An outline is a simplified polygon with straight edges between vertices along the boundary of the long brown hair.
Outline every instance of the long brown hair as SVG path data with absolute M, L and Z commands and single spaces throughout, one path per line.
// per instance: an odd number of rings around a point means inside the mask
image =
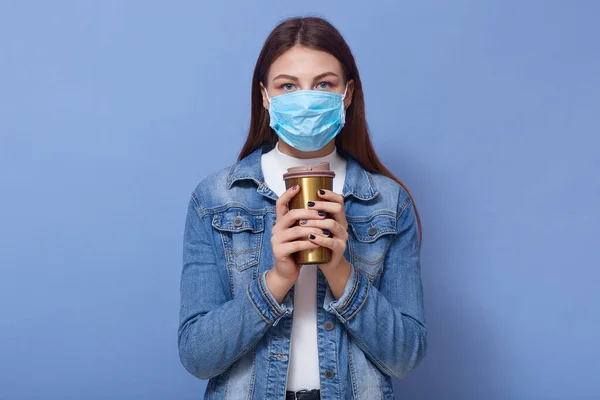
M 408 188 L 384 166 L 377 156 L 371 143 L 365 115 L 362 85 L 354 57 L 348 45 L 338 30 L 325 19 L 314 17 L 296 17 L 282 21 L 270 34 L 264 44 L 256 63 L 253 76 L 251 94 L 251 119 L 247 139 L 238 157 L 239 161 L 264 144 L 275 145 L 278 136 L 270 129 L 268 113 L 263 106 L 260 83 L 264 81 L 269 68 L 275 59 L 294 46 L 301 46 L 327 52 L 338 59 L 343 68 L 345 81 L 354 79 L 354 89 L 352 102 L 346 111 L 346 123 L 335 139 L 336 147 L 342 156 L 350 155 L 367 171 L 385 175 L 400 184 L 407 192 L 413 202 L 418 224 L 420 244 L 422 243 L 421 222 L 416 206 Z

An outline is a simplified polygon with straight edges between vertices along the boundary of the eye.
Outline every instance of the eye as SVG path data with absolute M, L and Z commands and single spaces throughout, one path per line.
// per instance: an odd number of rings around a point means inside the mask
M 293 90 L 294 86 L 293 84 L 289 83 L 285 83 L 281 85 L 280 84 L 280 88 L 287 91 Z
M 320 82 L 317 86 L 317 88 L 322 89 L 326 89 L 331 87 L 331 83 L 330 82 L 322 81 L 324 82 Z

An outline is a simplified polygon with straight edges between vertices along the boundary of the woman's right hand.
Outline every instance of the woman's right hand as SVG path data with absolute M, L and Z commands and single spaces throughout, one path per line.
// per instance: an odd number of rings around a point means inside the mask
M 297 239 L 307 238 L 309 234 L 326 236 L 320 228 L 296 225 L 296 221 L 311 219 L 324 219 L 326 215 L 320 215 L 318 211 L 307 209 L 298 209 L 288 210 L 288 204 L 291 200 L 299 191 L 299 186 L 297 185 L 285 191 L 276 201 L 276 222 L 272 230 L 271 242 L 274 259 L 274 266 L 266 275 L 277 280 L 279 286 L 283 286 L 281 290 L 274 290 L 280 293 L 285 290 L 282 296 L 278 296 L 273 293 L 277 300 L 280 301 L 295 282 L 299 275 L 301 267 L 297 265 L 292 254 L 298 251 L 317 248 L 318 245 L 308 240 L 299 240 Z

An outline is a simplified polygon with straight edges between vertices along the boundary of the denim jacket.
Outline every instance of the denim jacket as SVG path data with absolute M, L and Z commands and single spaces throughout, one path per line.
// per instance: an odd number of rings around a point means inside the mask
M 266 286 L 265 274 L 274 264 L 270 240 L 272 227 L 276 221 L 275 204 L 278 197 L 264 182 L 260 161 L 262 153 L 272 148 L 264 145 L 243 159 L 203 179 L 191 193 L 184 230 L 178 337 L 180 361 L 188 372 L 201 379 L 209 379 L 204 399 L 284 399 L 289 360 L 294 291 L 294 285 L 280 304 Z M 340 299 L 333 297 L 322 272 L 317 268 L 317 333 L 321 398 L 341 400 L 354 399 L 394 399 L 391 378 L 399 379 L 420 364 L 426 353 L 427 335 L 420 270 L 420 249 L 416 214 L 408 193 L 395 181 L 379 173 L 369 173 L 351 157 L 347 157 L 347 166 L 343 192 L 349 236 L 344 256 L 351 263 L 351 274 Z

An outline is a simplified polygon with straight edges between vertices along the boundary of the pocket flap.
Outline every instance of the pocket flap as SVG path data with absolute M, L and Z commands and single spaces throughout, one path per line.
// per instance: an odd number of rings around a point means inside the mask
M 225 210 L 225 211 L 216 213 L 213 218 L 212 222 L 212 226 L 218 230 L 232 232 L 251 231 L 254 233 L 262 232 L 264 228 L 264 220 L 263 215 L 254 215 L 244 208 L 238 207 L 233 207 Z
M 376 241 L 380 236 L 387 234 L 396 234 L 396 218 L 389 214 L 378 214 L 371 217 L 364 218 L 359 218 L 355 220 L 349 220 L 348 223 L 355 237 L 358 241 L 367 243 Z

